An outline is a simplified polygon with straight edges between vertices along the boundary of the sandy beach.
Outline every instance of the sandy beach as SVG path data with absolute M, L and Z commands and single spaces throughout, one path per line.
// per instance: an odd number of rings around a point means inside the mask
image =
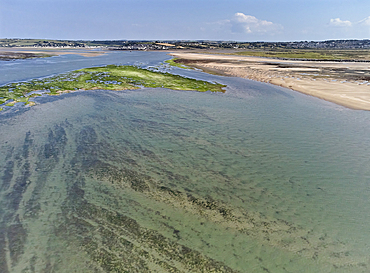
M 285 60 L 255 57 L 214 54 L 208 54 L 186 53 L 177 52 L 169 54 L 179 59 L 178 62 L 204 70 L 205 72 L 218 73 L 225 75 L 246 78 L 257 81 L 269 83 L 287 88 L 309 95 L 314 96 L 352 109 L 363 110 L 370 110 L 370 62 L 345 62 Z

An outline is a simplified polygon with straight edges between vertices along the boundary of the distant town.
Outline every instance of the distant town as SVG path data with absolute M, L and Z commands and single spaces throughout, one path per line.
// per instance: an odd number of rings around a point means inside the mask
M 88 41 L 80 40 L 76 41 L 60 40 L 26 39 L 0 39 L 0 47 L 24 47 L 47 48 L 103 48 L 109 50 L 179 50 L 183 49 L 187 50 L 192 49 L 242 49 L 255 50 L 300 49 L 370 49 L 370 40 L 338 40 L 316 41 L 273 42 L 243 42 L 221 41 L 191 41 L 179 40 L 157 41 L 140 41 L 118 40 L 94 40 Z

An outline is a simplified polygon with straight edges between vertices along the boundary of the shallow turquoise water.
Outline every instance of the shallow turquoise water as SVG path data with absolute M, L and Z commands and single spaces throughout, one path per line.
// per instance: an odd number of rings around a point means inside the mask
M 370 175 L 369 164 L 370 114 L 364 111 L 354 111 L 287 90 L 242 79 L 219 77 L 198 72 L 173 69 L 174 73 L 229 84 L 226 94 L 169 91 L 164 89 L 147 89 L 121 92 L 91 91 L 39 98 L 37 107 L 19 108 L 0 114 L 0 143 L 2 152 L 0 156 L 1 181 L 0 272 L 145 272 L 270 272 L 369 272 L 370 217 L 369 190 Z M 167 58 L 163 54 L 140 55 L 148 66 Z M 132 60 L 129 54 L 119 55 L 121 60 L 136 61 L 140 56 L 136 52 Z M 88 62 L 113 62 L 111 55 L 105 59 L 89 59 Z M 49 66 L 45 65 L 38 77 L 46 76 Z M 34 71 L 28 76 L 26 68 L 21 78 L 34 77 Z M 80 57 L 79 62 L 87 62 L 86 58 Z

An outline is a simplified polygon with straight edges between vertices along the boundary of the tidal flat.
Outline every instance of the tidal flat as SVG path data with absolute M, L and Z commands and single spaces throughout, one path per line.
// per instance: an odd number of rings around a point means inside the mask
M 40 58 L 42 58 L 53 56 L 51 55 L 43 53 L 37 53 L 19 52 L 4 51 L 0 49 L 0 61 L 8 61 L 20 59 Z
M 29 99 L 40 95 L 46 93 L 50 95 L 57 95 L 61 93 L 83 90 L 91 90 L 95 89 L 108 90 L 116 90 L 137 89 L 141 87 L 145 87 L 156 88 L 160 87 L 175 90 L 187 90 L 203 92 L 207 91 L 218 92 L 224 92 L 225 85 L 198 80 L 162 72 L 158 70 L 149 70 L 134 66 L 126 66 L 109 65 L 102 67 L 95 67 L 82 69 L 51 77 L 23 82 L 11 83 L 0 87 L 0 106 L 12 106 L 18 102 L 22 102 L 28 105 L 35 105 Z
M 319 60 L 311 61 L 306 59 L 302 60 L 294 59 L 278 59 L 261 57 L 260 51 L 256 56 L 244 56 L 213 54 L 175 53 L 170 54 L 178 58 L 175 62 L 204 70 L 210 73 L 216 73 L 220 75 L 224 75 L 247 78 L 253 80 L 269 83 L 291 89 L 309 95 L 348 107 L 352 109 L 363 110 L 370 110 L 370 83 L 369 62 L 366 60 L 345 61 L 341 62 L 339 58 L 334 61 L 327 61 Z M 298 56 L 305 56 L 304 53 Z

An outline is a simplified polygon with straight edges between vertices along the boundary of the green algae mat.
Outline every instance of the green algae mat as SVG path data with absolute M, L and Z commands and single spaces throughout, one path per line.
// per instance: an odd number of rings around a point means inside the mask
M 145 69 L 134 66 L 124 66 L 109 65 L 102 67 L 95 67 L 82 69 L 59 75 L 42 79 L 38 79 L 25 82 L 11 83 L 0 87 L 0 105 L 11 106 L 18 102 L 22 102 L 28 105 L 32 105 L 35 103 L 28 99 L 39 96 L 43 93 L 47 93 L 51 95 L 57 95 L 61 93 L 74 91 L 99 89 L 106 90 L 116 90 L 137 89 L 142 87 L 159 88 L 166 88 L 174 90 L 183 90 L 205 92 L 205 91 L 220 92 L 224 92 L 224 85 L 184 77 L 167 73 Z

